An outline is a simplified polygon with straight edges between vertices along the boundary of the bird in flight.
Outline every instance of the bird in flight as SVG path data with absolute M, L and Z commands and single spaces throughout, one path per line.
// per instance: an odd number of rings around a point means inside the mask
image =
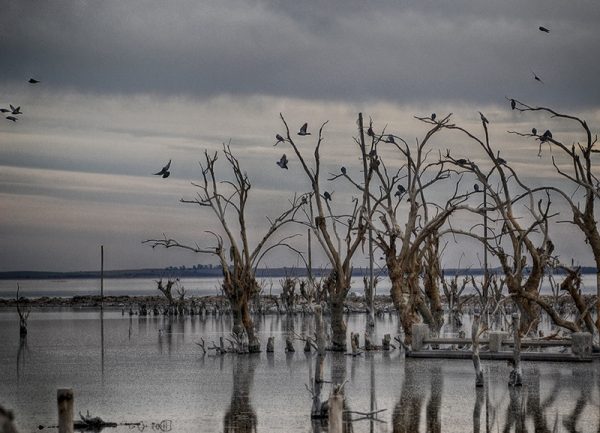
M 16 117 L 12 116 L 6 116 L 6 119 L 15 122 L 18 120 Z
M 11 110 L 4 108 L 0 108 L 0 112 L 2 113 L 6 113 L 11 112 Z
M 531 71 L 533 75 L 534 79 L 542 84 L 544 84 L 544 83 L 539 76 L 536 76 L 538 75 L 534 73 L 536 72 Z
M 153 174 L 162 176 L 162 178 L 166 178 L 169 177 L 170 173 L 169 169 L 171 164 L 171 160 L 169 160 L 168 164 L 163 167 L 159 172 Z
M 298 135 L 302 136 L 311 135 L 311 133 L 307 132 L 308 123 L 304 123 L 300 129 L 300 130 L 298 133 Z
M 276 146 L 281 142 L 284 142 L 284 138 L 279 134 L 276 134 L 276 138 L 277 142 L 273 145 Z
M 489 124 L 489 122 L 485 116 L 484 116 L 482 112 L 479 112 L 481 120 L 484 124 Z
M 11 104 L 9 104 L 12 111 L 12 114 L 15 115 L 23 114 L 20 110 L 21 106 L 15 107 Z
M 280 168 L 284 169 L 288 169 L 287 163 L 288 165 L 288 160 L 285 154 L 283 154 L 279 161 L 276 161 L 276 163 Z
M 36 79 L 32 78 L 31 77 L 28 81 L 28 83 L 32 84 L 36 84 L 41 82 L 40 81 Z
M 541 26 L 539 26 L 539 30 L 543 32 L 548 33 L 551 31 L 545 27 Z

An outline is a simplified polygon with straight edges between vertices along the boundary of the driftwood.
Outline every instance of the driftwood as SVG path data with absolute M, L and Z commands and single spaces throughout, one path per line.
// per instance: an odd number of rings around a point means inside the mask
M 88 410 L 85 416 L 79 412 L 80 420 L 74 421 L 74 428 L 80 430 L 97 430 L 108 427 L 116 428 L 118 424 L 114 422 L 108 422 L 99 417 L 92 417 Z

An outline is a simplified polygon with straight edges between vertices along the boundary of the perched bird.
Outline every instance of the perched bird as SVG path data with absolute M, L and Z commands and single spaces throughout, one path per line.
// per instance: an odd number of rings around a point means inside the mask
M 16 117 L 12 116 L 6 116 L 6 119 L 15 122 L 18 120 Z
M 9 104 L 12 111 L 12 114 L 16 115 L 23 114 L 20 110 L 21 107 L 19 106 L 15 108 L 12 104 Z
M 367 131 L 367 135 L 370 137 L 374 137 L 375 135 L 373 130 L 371 126 L 370 125 Z
M 537 130 L 535 127 L 531 129 L 533 130 L 531 131 L 533 135 L 537 135 Z
M 396 197 L 400 198 L 402 195 L 403 194 L 399 191 L 396 191 L 394 195 Z
M 273 145 L 275 146 L 281 142 L 284 142 L 285 140 L 280 134 L 276 134 L 276 138 L 277 142 Z
M 480 191 L 480 187 L 479 184 L 475 183 L 474 186 L 474 190 L 475 192 L 479 192 Z
M 386 142 L 391 144 L 395 144 L 395 140 L 393 135 L 388 135 L 387 140 Z
M 170 172 L 169 169 L 171 164 L 171 160 L 169 160 L 168 164 L 163 167 L 159 172 L 153 174 L 155 175 L 159 175 L 163 177 L 164 178 L 166 178 L 170 176 Z
M 36 84 L 41 82 L 40 81 L 33 78 L 30 78 L 28 81 L 28 83 L 32 84 Z
M 327 201 L 327 200 L 331 201 L 332 199 L 331 194 L 329 192 L 325 191 L 323 195 L 325 200 Z
M 343 165 L 341 168 L 341 170 L 340 168 L 342 174 L 345 175 L 346 175 L 347 170 L 346 169 Z
M 548 33 L 550 32 L 550 30 L 542 26 L 539 26 L 539 30 L 543 32 Z
M 435 121 L 436 119 L 436 113 L 432 113 L 430 117 L 432 121 Z
M 496 161 L 497 161 L 497 163 L 501 165 L 505 165 L 507 162 L 503 158 L 499 157 L 498 157 Z
M 405 187 L 401 184 L 398 184 L 397 187 L 398 192 L 401 194 L 405 193 L 406 191 Z
M 541 137 L 541 141 L 543 142 L 550 138 L 552 138 L 552 134 L 550 130 L 546 130 Z
M 482 112 L 479 112 L 481 120 L 484 124 L 489 124 L 489 122 L 485 116 L 484 116 Z
M 6 113 L 11 112 L 11 110 L 4 108 L 0 108 L 0 112 L 2 113 Z
M 466 164 L 467 162 L 467 160 L 465 159 L 458 159 L 456 162 L 457 164 L 462 165 Z
M 534 79 L 542 84 L 544 84 L 544 83 L 539 76 L 536 76 L 538 75 L 534 73 L 536 72 L 531 71 L 533 75 Z
M 516 107 L 516 101 L 513 99 L 510 100 L 511 108 L 513 111 Z
M 307 204 L 307 199 L 304 195 L 301 200 L 301 204 L 303 205 Z
M 288 169 L 287 163 L 288 165 L 288 160 L 285 154 L 283 154 L 279 161 L 276 162 L 276 163 L 280 168 L 284 169 Z
M 308 123 L 304 123 L 300 129 L 300 130 L 298 133 L 298 135 L 302 136 L 311 135 L 311 133 L 307 132 Z

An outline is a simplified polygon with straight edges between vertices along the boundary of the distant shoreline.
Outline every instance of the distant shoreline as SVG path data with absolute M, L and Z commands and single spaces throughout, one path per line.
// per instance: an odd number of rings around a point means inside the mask
M 204 268 L 165 268 L 110 270 L 104 271 L 104 278 L 108 279 L 125 278 L 166 278 L 217 278 L 222 277 L 221 267 Z M 100 271 L 92 271 L 55 272 L 45 271 L 10 271 L 0 272 L 0 280 L 50 280 L 73 279 L 100 279 Z M 265 268 L 257 269 L 256 274 L 257 278 L 274 277 L 305 277 L 309 274 L 305 268 Z M 481 275 L 485 272 L 482 268 L 462 269 L 450 268 L 444 270 L 445 276 L 460 275 Z M 353 269 L 352 276 L 357 277 L 368 275 L 368 268 L 357 267 Z M 328 275 L 330 269 L 312 269 L 313 276 L 320 277 Z M 596 274 L 596 267 L 581 267 L 582 274 Z M 383 269 L 375 273 L 381 276 L 387 276 L 387 270 Z M 497 267 L 488 271 L 493 274 L 502 272 Z M 556 274 L 562 274 L 558 270 Z

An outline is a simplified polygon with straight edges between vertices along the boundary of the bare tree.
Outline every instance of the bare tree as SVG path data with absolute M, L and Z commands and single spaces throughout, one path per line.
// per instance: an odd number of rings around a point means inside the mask
M 569 145 L 547 130 L 540 134 L 536 129 L 528 133 L 509 132 L 539 141 L 539 154 L 541 154 L 545 144 L 550 149 L 559 150 L 561 155 L 568 160 L 568 169 L 558 163 L 553 154 L 552 163 L 558 174 L 569 182 L 576 190 L 573 195 L 567 193 L 564 189 L 553 187 L 546 187 L 559 196 L 567 203 L 572 214 L 571 224 L 575 225 L 584 234 L 586 241 L 593 253 L 596 268 L 600 270 L 600 232 L 597 225 L 596 208 L 597 201 L 600 196 L 600 179 L 594 174 L 595 162 L 595 157 L 600 151 L 594 147 L 598 141 L 597 135 L 593 135 L 586 121 L 579 117 L 567 114 L 560 113 L 550 108 L 539 106 L 531 106 L 514 99 L 516 110 L 524 113 L 531 112 L 541 112 L 554 119 L 561 119 L 575 123 L 583 131 L 584 140 Z M 597 295 L 596 302 L 596 331 L 600 333 L 600 272 L 596 272 Z
M 17 283 L 16 306 L 19 317 L 20 331 L 20 337 L 22 338 L 26 337 L 28 331 L 27 328 L 27 321 L 31 311 L 29 306 L 25 304 L 24 306 L 22 303 L 23 301 L 28 302 L 25 298 L 19 296 L 20 287 Z
M 233 154 L 229 145 L 223 145 L 223 153 L 233 174 L 232 179 L 221 181 L 217 179 L 217 152 L 211 154 L 206 150 L 204 154 L 204 163 L 201 163 L 202 181 L 192 184 L 199 189 L 194 199 L 180 199 L 184 203 L 192 204 L 211 210 L 224 236 L 215 231 L 207 231 L 215 237 L 216 245 L 211 247 L 202 247 L 196 243 L 191 244 L 183 243 L 171 238 L 151 239 L 143 242 L 156 246 L 181 248 L 195 252 L 215 255 L 219 260 L 223 274 L 222 288 L 231 305 L 234 321 L 234 333 L 240 340 L 245 333 L 248 339 L 248 349 L 251 353 L 260 351 L 260 345 L 250 313 L 249 302 L 260 289 L 255 275 L 256 269 L 263 257 L 274 248 L 283 246 L 300 253 L 287 242 L 296 235 L 287 235 L 271 243 L 271 238 L 285 225 L 295 221 L 300 208 L 308 202 L 308 196 L 295 196 L 289 202 L 289 207 L 274 219 L 267 218 L 269 225 L 264 235 L 252 249 L 250 245 L 249 228 L 246 217 L 246 212 L 251 184 L 247 175 L 242 169 L 237 158 Z
M 331 206 L 331 194 L 322 189 L 320 178 L 321 174 L 321 160 L 320 149 L 323 142 L 323 130 L 327 122 L 322 124 L 317 135 L 317 141 L 314 151 L 313 167 L 309 167 L 306 157 L 301 153 L 299 148 L 291 134 L 289 127 L 284 117 L 280 115 L 286 130 L 285 142 L 290 144 L 304 171 L 310 182 L 312 197 L 307 215 L 309 219 L 308 223 L 325 253 L 331 265 L 331 272 L 325 280 L 323 286 L 327 292 L 331 316 L 332 340 L 332 350 L 341 351 L 346 351 L 346 325 L 343 318 L 344 302 L 350 288 L 350 282 L 352 274 L 352 259 L 355 253 L 364 240 L 369 223 L 370 217 L 367 206 L 368 194 L 368 185 L 372 178 L 374 170 L 378 160 L 376 154 L 369 157 L 370 164 L 366 177 L 366 187 L 362 188 L 362 195 L 354 201 L 353 205 L 348 213 L 340 214 L 334 214 Z
M 389 172 L 385 162 L 381 159 L 374 167 L 377 183 L 378 195 L 372 192 L 374 214 L 380 222 L 371 221 L 375 233 L 374 242 L 384 254 L 392 286 L 391 297 L 398 312 L 405 336 L 405 343 L 410 344 L 412 337 L 412 325 L 418 321 L 419 316 L 435 331 L 439 331 L 443 323 L 443 312 L 439 284 L 441 277 L 439 231 L 453 212 L 461 207 L 468 198 L 468 194 L 459 194 L 457 186 L 443 205 L 437 204 L 428 199 L 428 192 L 437 184 L 450 178 L 452 172 L 442 160 L 430 161 L 431 150 L 428 146 L 432 137 L 442 129 L 449 120 L 450 115 L 434 123 L 423 139 L 417 140 L 413 147 L 400 137 L 387 134 L 372 134 L 371 153 L 377 154 L 377 146 L 383 142 L 395 146 L 403 160 L 402 166 L 393 174 Z M 362 190 L 362 186 L 344 174 L 356 187 Z M 423 274 L 424 286 L 422 291 L 419 280 Z

